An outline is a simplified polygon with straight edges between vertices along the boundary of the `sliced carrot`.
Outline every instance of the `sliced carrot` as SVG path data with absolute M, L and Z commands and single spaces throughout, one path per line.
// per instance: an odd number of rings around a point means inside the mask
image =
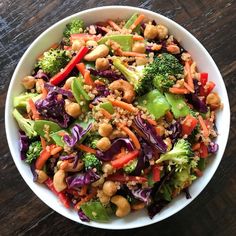
M 102 108 L 99 109 L 99 110 L 105 118 L 109 119 L 109 121 L 112 117 L 112 116 L 109 112 Z
M 120 127 L 120 129 L 124 131 L 129 137 L 132 141 L 135 147 L 135 148 L 139 150 L 141 147 L 141 146 L 138 139 L 134 133 L 127 127 L 122 125 L 123 124 L 119 124 L 118 127 Z
M 209 135 L 209 132 L 206 125 L 204 120 L 203 119 L 201 115 L 198 116 L 199 123 L 203 132 L 203 136 L 206 137 L 210 136 Z
M 92 148 L 82 144 L 77 144 L 76 147 L 85 152 L 89 153 L 96 154 L 96 150 Z
M 32 99 L 30 99 L 28 100 L 30 108 L 33 114 L 33 119 L 35 120 L 39 120 L 40 118 L 39 114 L 34 103 Z
M 98 85 L 105 85 L 105 83 L 99 80 L 95 80 L 94 83 Z
M 138 41 L 143 41 L 144 39 L 142 36 L 138 35 L 133 35 L 133 40 Z
M 146 120 L 152 125 L 156 126 L 157 124 L 158 123 L 154 120 L 149 118 Z
M 133 30 L 142 22 L 145 17 L 146 16 L 142 14 L 141 13 L 130 27 L 131 30 Z
M 170 89 L 169 87 L 169 92 L 170 92 L 174 94 L 188 94 L 189 93 L 188 89 L 184 88 L 171 87 Z
M 189 83 L 188 85 L 185 81 L 184 83 L 184 87 L 188 89 L 191 93 L 194 93 L 194 89 L 192 89 L 189 85 Z
M 97 189 L 93 188 L 91 193 L 87 195 L 78 202 L 75 206 L 75 208 L 80 209 L 80 206 L 86 202 L 87 202 L 93 198 L 97 193 Z
M 59 146 L 56 147 L 51 150 L 51 155 L 54 155 L 60 152 L 63 148 Z
M 83 76 L 84 76 L 86 68 L 85 64 L 83 63 L 78 63 L 77 65 L 76 63 L 76 68 L 79 70 L 82 75 Z
M 195 151 L 199 150 L 200 148 L 200 143 L 196 143 L 192 145 L 192 150 Z
M 194 89 L 194 87 L 193 78 L 192 78 L 190 65 L 188 61 L 186 61 L 185 65 L 185 69 L 187 73 L 187 82 L 189 86 L 193 89 Z
M 125 102 L 117 100 L 110 100 L 110 102 L 111 102 L 113 106 L 118 107 L 119 107 L 130 112 L 135 112 L 136 110 L 136 108 L 131 104 L 129 104 Z
M 168 122 L 172 122 L 173 118 L 174 120 L 173 114 L 169 111 L 167 111 L 165 115 L 165 117 Z
M 40 154 L 40 156 L 36 159 L 35 166 L 36 169 L 41 170 L 46 162 L 50 157 L 51 155 L 50 151 L 46 150 L 48 149 L 46 147 Z
M 117 31 L 121 32 L 122 30 L 114 21 L 110 20 L 107 21 L 109 25 Z
M 46 149 L 46 141 L 41 135 L 40 138 L 43 151 L 44 150 Z
M 86 70 L 85 71 L 84 76 L 84 80 L 85 84 L 89 85 L 94 87 L 94 82 L 92 78 L 91 79 L 90 71 Z
M 62 137 L 67 134 L 65 131 L 59 131 L 57 134 Z

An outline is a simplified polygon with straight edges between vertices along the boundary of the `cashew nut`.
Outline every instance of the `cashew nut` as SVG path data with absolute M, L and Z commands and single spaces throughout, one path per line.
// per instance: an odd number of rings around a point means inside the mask
M 209 94 L 206 99 L 206 103 L 209 105 L 212 110 L 214 110 L 218 109 L 221 105 L 221 101 L 219 95 L 215 92 L 213 92 Z
M 107 204 L 110 202 L 110 197 L 105 194 L 102 190 L 98 190 L 97 192 L 97 196 L 102 204 L 106 205 Z
M 106 57 L 107 56 L 109 52 L 109 48 L 104 44 L 100 44 L 102 45 L 98 45 L 96 48 L 86 55 L 85 55 L 84 59 L 87 61 L 94 61 L 98 58 Z
M 103 191 L 106 195 L 111 197 L 112 196 L 117 192 L 117 185 L 112 181 L 105 181 L 103 185 Z
M 113 82 L 109 85 L 109 89 L 114 90 L 122 91 L 123 93 L 123 100 L 129 103 L 131 103 L 133 101 L 135 97 L 135 93 L 133 85 L 131 85 L 131 84 L 124 80 L 120 79 L 121 80 L 117 80 Z
M 48 176 L 44 171 L 36 169 L 35 171 L 37 175 L 37 181 L 38 183 L 42 183 L 46 181 L 48 178 Z
M 66 176 L 66 172 L 63 170 L 58 170 L 55 174 L 53 178 L 53 184 L 56 190 L 56 191 L 60 192 L 67 188 L 67 185 L 65 180 Z
M 97 58 L 95 64 L 96 69 L 99 70 L 104 70 L 108 69 L 110 65 L 109 64 L 109 60 L 106 58 Z
M 117 206 L 116 215 L 118 217 L 124 217 L 130 213 L 131 209 L 129 202 L 128 203 L 127 199 L 120 195 L 116 195 L 111 198 L 111 202 Z
M 79 159 L 76 166 L 74 168 L 74 163 L 72 162 L 64 161 L 60 164 L 60 168 L 62 168 L 63 165 L 63 170 L 66 172 L 77 172 L 83 169 L 84 165 L 84 162 L 83 161 Z
M 27 76 L 23 78 L 21 82 L 26 89 L 31 89 L 35 86 L 36 82 L 36 79 L 32 76 Z

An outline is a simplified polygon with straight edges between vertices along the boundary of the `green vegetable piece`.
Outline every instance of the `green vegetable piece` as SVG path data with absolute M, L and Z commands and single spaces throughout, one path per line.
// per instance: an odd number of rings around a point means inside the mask
M 26 135 L 30 138 L 37 136 L 37 132 L 33 129 L 34 123 L 34 121 L 29 119 L 24 118 L 17 109 L 14 109 L 12 115 L 13 113 L 13 116 L 16 120 L 18 124 L 20 129 L 25 132 Z
M 99 106 L 107 111 L 111 114 L 115 113 L 114 112 L 114 108 L 110 102 L 103 102 L 105 103 L 101 103 Z
M 81 204 L 81 208 L 85 215 L 91 219 L 92 220 L 100 222 L 108 222 L 110 218 L 107 210 L 106 209 L 100 202 L 96 201 L 89 201 L 91 202 L 87 202 L 82 205 Z
M 175 81 L 171 79 L 171 77 L 166 76 L 168 75 L 163 75 L 159 74 L 154 77 L 153 82 L 154 87 L 158 89 L 158 90 L 163 92 L 164 91 L 168 91 L 170 87 L 172 87 L 175 83 Z
M 148 112 L 154 116 L 156 118 L 154 119 L 158 119 L 163 116 L 164 116 L 166 112 L 170 109 L 170 107 L 164 95 L 157 90 L 155 89 L 144 95 L 138 99 L 138 104 L 143 107 L 147 108 Z
M 85 27 L 84 21 L 81 19 L 75 19 L 73 20 L 69 23 L 67 24 L 65 29 L 63 33 L 64 37 L 69 38 L 71 34 L 73 34 L 82 33 Z
M 140 15 L 138 13 L 134 13 L 128 20 L 124 26 L 124 28 L 129 29 L 130 27 L 135 21 L 138 17 Z M 140 26 L 142 25 L 138 24 L 140 25 L 137 25 L 135 29 L 133 31 L 138 33 L 139 35 L 140 31 Z
M 86 170 L 96 168 L 97 170 L 101 170 L 101 163 L 99 159 L 93 154 L 89 153 L 85 153 L 82 159 L 83 159 L 85 167 Z
M 128 163 L 128 164 L 123 167 L 124 172 L 126 172 L 128 174 L 132 173 L 135 169 L 137 165 L 138 160 L 136 159 L 133 160 Z
M 149 187 L 153 187 L 156 182 L 153 180 L 153 176 L 152 171 L 148 174 L 147 178 L 148 176 L 148 185 Z
M 23 108 L 25 109 L 27 105 L 28 100 L 37 96 L 39 94 L 35 93 L 22 93 L 24 94 L 20 94 L 20 95 L 13 98 L 13 104 L 14 108 Z
M 166 185 L 165 183 L 161 189 L 161 191 L 163 198 L 167 201 L 171 201 L 172 199 L 172 190 L 169 184 L 167 183 Z
M 190 109 L 188 105 L 186 103 L 183 96 L 171 94 L 169 93 L 165 93 L 165 96 L 167 100 L 171 107 L 171 111 L 172 111 L 175 118 L 184 117 L 190 114 Z
M 47 139 L 48 135 L 51 133 L 57 132 L 57 131 L 61 130 L 61 127 L 56 123 L 51 121 L 43 120 L 36 120 L 34 123 L 33 129 L 37 132 L 37 134 Z
M 101 38 L 98 42 L 98 44 L 104 44 L 108 41 L 106 40 L 111 40 L 116 42 L 120 45 L 122 50 L 125 51 L 130 51 L 132 50 L 133 40 L 133 35 L 108 35 L 110 36 L 105 36 Z
M 81 77 L 75 78 L 77 77 L 75 77 L 72 82 L 71 89 L 72 87 L 72 92 L 77 102 L 79 103 L 85 99 L 86 101 L 90 101 L 91 99 L 87 93 L 84 89 L 83 86 L 83 82 Z
M 63 137 L 60 135 L 58 134 L 61 132 L 66 132 L 64 130 L 60 130 L 60 131 L 53 133 L 49 135 L 50 137 L 55 143 L 56 144 L 59 146 L 64 147 L 65 145 L 64 140 L 63 142 Z
M 202 158 L 200 158 L 198 162 L 198 166 L 197 166 L 199 170 L 203 171 L 205 169 L 206 163 L 206 159 Z
M 36 142 L 32 142 L 30 145 L 28 150 L 26 154 L 26 162 L 30 164 L 32 161 L 38 158 L 42 150 L 42 146 L 40 141 L 34 141 Z

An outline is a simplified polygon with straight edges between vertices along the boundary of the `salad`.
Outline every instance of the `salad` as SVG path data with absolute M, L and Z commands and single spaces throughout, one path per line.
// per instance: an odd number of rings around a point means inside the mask
M 112 216 L 122 217 L 145 208 L 151 219 L 179 194 L 185 193 L 187 199 L 191 197 L 188 189 L 195 180 L 203 175 L 203 171 L 211 155 L 219 149 L 214 140 L 217 136 L 216 121 L 216 111 L 222 107 L 220 96 L 214 91 L 215 83 L 208 80 L 208 72 L 198 72 L 196 63 L 191 56 L 170 33 L 167 27 L 136 12 L 127 20 L 121 19 L 95 23 L 87 26 L 82 19 L 75 19 L 66 25 L 61 41 L 53 45 L 37 58 L 32 73 L 20 80 L 26 91 L 13 98 L 13 115 L 19 127 L 20 147 L 21 159 L 30 166 L 33 174 L 33 180 L 48 187 L 58 198 L 66 208 L 74 208 L 82 221 L 93 221 L 108 222 Z

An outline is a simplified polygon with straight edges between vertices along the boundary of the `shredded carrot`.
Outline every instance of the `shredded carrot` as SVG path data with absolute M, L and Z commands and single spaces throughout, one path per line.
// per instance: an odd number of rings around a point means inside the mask
M 127 127 L 122 125 L 123 124 L 118 125 L 118 128 L 119 126 L 121 130 L 122 130 L 127 134 L 134 144 L 135 148 L 139 150 L 141 147 L 140 143 L 139 143 L 138 139 L 134 133 Z
M 157 135 L 162 136 L 163 134 L 163 132 L 159 126 L 158 126 L 154 128 L 156 129 L 155 130 L 157 134 Z
M 194 89 L 194 85 L 193 80 L 191 73 L 190 65 L 188 61 L 186 61 L 185 65 L 185 69 L 187 73 L 187 84 L 193 89 Z
M 94 83 L 97 85 L 105 85 L 105 83 L 104 82 L 99 80 L 95 80 Z
M 63 148 L 59 146 L 56 147 L 51 150 L 51 155 L 54 155 L 60 152 Z
M 92 148 L 82 144 L 76 144 L 76 147 L 85 152 L 89 153 L 96 154 L 96 150 Z
M 76 68 L 79 70 L 82 75 L 83 76 L 84 76 L 86 68 L 85 64 L 83 63 L 78 63 L 77 65 L 76 63 Z
M 110 102 L 111 102 L 113 106 L 119 107 L 126 110 L 130 112 L 135 112 L 136 110 L 136 108 L 131 104 L 129 104 L 125 102 L 117 100 L 110 100 Z
M 140 53 L 129 51 L 122 51 L 120 48 L 115 51 L 119 54 L 118 55 L 127 57 L 131 56 L 129 57 L 145 57 L 148 55 L 141 53 Z
M 130 27 L 131 30 L 133 30 L 142 22 L 145 17 L 146 16 L 142 14 L 141 13 Z
M 93 198 L 97 193 L 97 189 L 93 191 L 89 194 L 80 200 L 75 206 L 75 208 L 80 209 L 80 206 L 86 202 L 87 202 Z
M 184 87 L 188 89 L 191 93 L 194 93 L 194 89 L 192 89 L 189 85 L 189 83 L 188 85 L 185 81 L 184 83 Z
M 165 115 L 166 119 L 168 122 L 172 122 L 173 118 L 174 118 L 172 113 L 169 111 L 167 111 Z
M 57 133 L 58 135 L 64 137 L 62 136 L 66 135 L 66 132 L 62 131 L 60 131 Z
M 103 116 L 108 119 L 110 120 L 112 117 L 112 116 L 109 112 L 102 108 L 99 109 Z
M 192 150 L 195 151 L 199 150 L 200 148 L 200 143 L 196 143 L 192 145 Z
M 35 120 L 36 120 L 40 119 L 39 114 L 32 99 L 30 99 L 28 100 L 30 108 L 33 114 L 33 117 L 31 117 Z
M 79 192 L 79 196 L 83 196 L 86 195 L 88 188 L 88 186 L 87 185 L 83 185 L 81 188 L 81 190 Z
M 157 124 L 158 123 L 154 120 L 149 118 L 146 120 L 152 125 L 156 126 Z
M 169 87 L 169 92 L 170 92 L 174 94 L 188 94 L 189 93 L 188 89 L 184 88 L 171 87 L 170 89 Z
M 203 119 L 201 115 L 198 116 L 199 123 L 203 132 L 203 136 L 206 137 L 210 136 L 209 135 L 209 132 L 206 125 L 204 120 Z
M 126 154 L 125 148 L 121 148 L 121 149 L 120 153 L 116 154 L 113 158 L 113 160 L 121 158 L 123 155 L 124 157 L 125 152 Z
M 90 110 L 91 108 L 92 110 L 94 106 L 91 102 L 89 105 Z
M 114 21 L 110 20 L 107 21 L 109 25 L 115 29 L 117 31 L 121 32 L 122 30 Z
M 138 41 L 143 41 L 144 39 L 142 36 L 138 35 L 133 35 L 133 40 Z
M 44 150 L 46 149 L 46 141 L 41 135 L 40 138 L 43 151 Z
M 85 71 L 84 76 L 84 80 L 85 84 L 89 85 L 94 87 L 94 82 L 90 75 L 90 71 L 86 70 Z

